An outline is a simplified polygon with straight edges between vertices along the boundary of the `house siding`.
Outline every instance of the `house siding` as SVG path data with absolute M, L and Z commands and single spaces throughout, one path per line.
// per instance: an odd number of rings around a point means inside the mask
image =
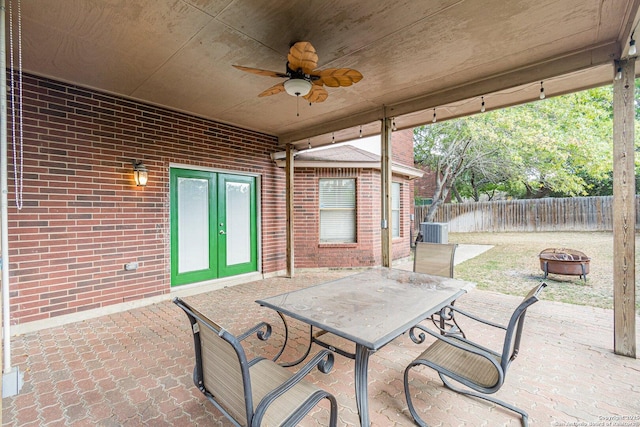
M 335 267 L 348 268 L 380 265 L 382 261 L 381 246 L 381 225 L 380 170 L 347 168 L 316 168 L 302 167 L 295 169 L 294 207 L 295 264 L 296 268 L 310 268 Z M 323 178 L 354 178 L 356 182 L 356 243 L 333 244 L 320 242 L 319 217 L 319 180 Z M 392 240 L 392 260 L 407 258 L 410 254 L 411 230 L 412 224 L 410 217 L 413 213 L 413 182 L 394 174 L 393 181 L 401 184 L 400 223 L 400 236 Z
M 9 200 L 10 312 L 13 325 L 49 319 L 170 293 L 170 211 L 169 170 L 171 165 L 196 169 L 200 168 L 259 177 L 261 272 L 265 274 L 284 271 L 286 267 L 286 191 L 284 171 L 277 167 L 269 155 L 279 150 L 277 139 L 272 136 L 25 73 L 23 77 L 23 146 L 9 144 Z M 295 169 L 295 263 L 298 268 L 329 268 L 374 266 L 381 263 L 380 234 L 380 176 L 378 170 L 358 169 Z M 322 177 L 355 177 L 357 182 L 357 243 L 350 245 L 319 245 L 318 179 Z M 394 181 L 402 182 L 401 219 L 401 237 L 393 240 L 393 260 L 409 256 L 410 227 L 408 219 L 412 212 L 413 182 L 394 175 Z M 149 170 L 149 182 L 145 188 L 134 186 L 132 162 L 142 160 Z M 394 137 L 394 159 L 408 165 L 409 152 L 398 132 Z M 22 209 L 16 207 L 16 169 L 23 184 Z M 137 270 L 125 271 L 124 264 L 138 262 Z M 20 152 L 24 153 L 23 174 L 19 174 L 21 162 Z M 9 135 L 14 134 L 10 120 Z
M 285 269 L 285 175 L 270 158 L 270 153 L 277 150 L 277 139 L 271 136 L 67 84 L 29 75 L 23 75 L 23 140 L 24 144 L 23 207 L 18 211 L 16 204 L 13 156 L 17 155 L 18 170 L 20 165 L 19 144 L 14 154 L 9 143 L 9 227 L 11 320 L 13 324 L 24 323 L 168 293 L 170 289 L 169 166 L 173 163 L 195 168 L 208 168 L 260 177 L 262 273 L 274 272 Z M 132 159 L 142 160 L 149 170 L 149 183 L 140 189 L 133 183 Z M 124 264 L 133 261 L 140 263 L 136 271 L 124 271 Z
M 415 197 L 423 199 L 432 199 L 434 195 L 437 188 L 437 176 L 435 172 L 431 170 L 429 166 L 424 165 L 416 163 L 414 167 L 423 171 L 424 175 L 420 178 L 415 181 Z M 453 194 L 449 193 L 445 201 L 447 203 L 452 200 L 452 195 Z
M 379 197 L 380 187 L 379 172 L 370 170 L 326 168 L 296 168 L 295 173 L 294 205 L 295 265 L 298 268 L 337 267 L 362 267 L 379 265 L 381 260 L 379 220 L 376 224 L 375 218 L 380 216 L 380 206 Z M 319 180 L 323 178 L 354 178 L 356 182 L 356 243 L 333 244 L 320 243 L 319 231 Z
M 394 181 L 398 182 L 402 182 L 401 193 L 401 237 L 393 239 L 392 254 L 392 260 L 401 259 L 409 256 L 408 249 L 415 238 L 416 231 L 419 227 L 419 219 L 414 218 L 414 201 L 417 194 L 416 188 L 419 183 L 423 182 L 424 177 L 411 180 L 402 180 L 398 177 L 394 177 Z M 424 170 L 419 166 L 414 164 L 414 154 L 413 129 L 404 129 L 392 133 L 392 159 L 397 162 L 403 165 L 409 165 Z
M 396 162 L 405 165 L 414 166 L 413 133 L 413 129 L 399 130 L 401 131 L 392 132 L 391 142 L 392 140 L 392 159 Z

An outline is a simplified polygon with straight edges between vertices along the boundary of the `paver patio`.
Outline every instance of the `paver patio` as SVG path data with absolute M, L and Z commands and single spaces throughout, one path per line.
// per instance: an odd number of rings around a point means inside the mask
M 19 395 L 3 399 L 3 426 L 224 426 L 231 425 L 203 396 L 192 383 L 193 354 L 192 340 L 185 315 L 170 300 L 149 306 L 47 329 L 12 338 L 13 364 L 23 370 L 25 383 Z M 528 411 L 531 426 L 596 425 L 621 425 L 640 426 L 640 360 L 613 355 L 613 311 L 545 301 L 543 292 L 542 301 L 529 308 L 521 353 L 510 369 L 506 383 L 498 393 L 500 397 Z M 299 272 L 295 279 L 271 278 L 183 298 L 235 334 L 263 319 L 274 325 L 273 336 L 265 343 L 249 337 L 247 344 L 248 352 L 273 355 L 282 340 L 283 326 L 275 313 L 254 303 L 256 299 L 288 291 L 352 273 L 348 271 Z M 425 369 L 412 379 L 416 406 L 432 426 L 476 426 L 521 425 L 518 417 L 486 402 L 458 395 L 444 388 L 433 371 Z M 370 358 L 369 393 L 372 424 L 379 426 L 413 426 L 407 409 L 402 386 L 403 368 L 422 350 L 404 334 Z M 359 425 L 355 407 L 352 361 L 336 355 L 336 364 L 328 376 L 315 371 L 309 378 L 334 394 L 339 402 L 339 425 Z M 485 291 L 475 290 L 459 299 L 457 305 L 503 323 L 520 298 Z M 292 344 L 284 355 L 292 359 L 305 343 L 303 326 L 294 329 Z M 328 419 L 325 403 L 304 420 L 304 426 L 326 425 Z M 470 335 L 483 333 L 470 327 L 465 330 Z

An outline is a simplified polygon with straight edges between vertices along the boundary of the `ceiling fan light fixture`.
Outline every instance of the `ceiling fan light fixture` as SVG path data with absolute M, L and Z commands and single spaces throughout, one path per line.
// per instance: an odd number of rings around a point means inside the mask
M 287 56 L 286 73 L 236 65 L 232 65 L 241 71 L 268 77 L 282 78 L 287 79 L 259 93 L 258 97 L 268 96 L 285 93 L 296 97 L 299 105 L 299 98 L 304 97 L 310 104 L 324 102 L 329 94 L 324 87 L 346 87 L 359 82 L 363 77 L 359 71 L 347 68 L 337 68 L 317 69 L 318 56 L 312 44 L 306 41 L 299 41 L 292 45 Z
M 292 96 L 306 96 L 310 91 L 312 87 L 312 82 L 303 79 L 293 78 L 284 82 L 284 86 L 287 93 Z

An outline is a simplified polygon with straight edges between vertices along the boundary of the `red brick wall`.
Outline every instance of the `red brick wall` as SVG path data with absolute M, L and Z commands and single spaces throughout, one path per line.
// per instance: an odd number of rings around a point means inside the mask
M 24 207 L 19 212 L 15 206 L 13 167 L 9 166 L 9 227 L 12 323 L 16 324 L 72 313 L 170 292 L 169 201 L 169 166 L 171 162 L 197 167 L 208 167 L 261 176 L 262 250 L 262 271 L 270 272 L 285 269 L 285 191 L 284 174 L 269 157 L 278 143 L 274 137 L 41 78 L 24 75 Z M 149 184 L 144 188 L 136 188 L 132 178 L 132 159 L 143 160 L 149 171 Z M 140 267 L 135 271 L 124 271 L 124 263 L 138 261 Z M 9 152 L 10 166 L 13 153 Z
M 424 173 L 423 177 L 419 178 L 415 181 L 415 196 L 423 198 L 432 198 L 435 192 L 436 186 L 436 178 L 435 173 L 431 171 L 429 167 L 424 165 L 416 164 L 415 167 L 423 171 Z
M 392 140 L 392 157 L 393 161 L 409 166 L 413 166 L 414 162 L 413 141 L 413 129 L 407 129 L 404 130 L 392 132 L 391 142 Z
M 24 323 L 168 293 L 170 286 L 169 170 L 171 164 L 259 175 L 261 179 L 262 272 L 273 272 L 285 269 L 285 175 L 269 157 L 278 147 L 274 137 L 66 84 L 34 76 L 24 75 L 24 206 L 20 211 L 15 206 L 13 152 L 9 151 L 9 230 L 12 324 Z M 296 171 L 296 267 L 332 267 L 378 265 L 380 261 L 379 171 Z M 358 177 L 358 245 L 341 248 L 318 245 L 317 181 L 319 176 L 342 176 L 346 173 Z M 408 217 L 413 198 L 412 183 L 404 182 L 402 192 L 402 237 L 393 241 L 393 259 L 407 256 L 409 249 Z M 132 177 L 131 159 L 143 160 L 149 171 L 149 184 L 143 188 L 135 187 Z M 394 160 L 410 165 L 406 135 L 397 131 L 393 136 Z M 140 263 L 136 271 L 124 271 L 124 264 L 133 261 Z M 313 198 L 316 208 L 310 209 L 308 203 Z
M 409 181 L 404 181 L 401 190 L 401 240 L 394 238 L 392 259 L 406 258 L 409 254 L 409 248 L 412 237 L 410 231 L 412 227 L 415 229 L 415 222 L 410 221 L 410 217 L 414 212 L 414 190 L 417 179 Z M 393 161 L 408 166 L 414 167 L 413 128 L 392 132 L 392 141 Z M 394 176 L 394 181 L 399 181 L 400 178 Z
M 415 196 L 422 198 L 433 198 L 436 188 L 436 174 L 427 166 L 417 164 L 414 166 L 424 172 L 424 176 L 416 180 L 415 181 Z M 446 202 L 450 202 L 452 198 L 452 194 L 450 192 L 447 197 Z
M 381 255 L 380 174 L 379 170 L 365 169 L 333 169 L 295 168 L 294 206 L 295 262 L 296 268 L 343 267 L 372 266 L 381 264 Z M 319 243 L 319 182 L 320 178 L 356 178 L 357 243 L 337 244 Z M 400 237 L 393 240 L 392 247 L 392 260 L 410 256 L 410 227 L 409 216 L 413 209 L 413 184 L 402 177 L 394 176 L 394 182 L 401 182 L 401 224 Z

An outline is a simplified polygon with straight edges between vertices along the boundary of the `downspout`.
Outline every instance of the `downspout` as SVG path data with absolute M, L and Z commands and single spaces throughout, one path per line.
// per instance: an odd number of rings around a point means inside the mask
M 5 15 L 5 0 L 0 0 L 0 69 L 1 73 L 0 80 L 0 159 L 1 217 L 0 232 L 1 240 L 0 244 L 1 256 L 2 286 L 2 307 L 3 329 L 3 373 L 11 372 L 10 331 L 9 290 L 9 265 L 8 242 L 8 203 L 7 160 L 7 103 L 6 80 L 6 38 Z
M 10 323 L 9 272 L 8 221 L 7 139 L 7 118 L 6 51 L 5 0 L 0 0 L 0 124 L 0 202 L 1 206 L 0 215 L 0 246 L 2 289 L 2 315 L 3 337 L 3 361 L 2 398 L 15 395 L 19 393 L 23 383 L 23 377 L 17 368 L 12 368 L 11 361 Z

